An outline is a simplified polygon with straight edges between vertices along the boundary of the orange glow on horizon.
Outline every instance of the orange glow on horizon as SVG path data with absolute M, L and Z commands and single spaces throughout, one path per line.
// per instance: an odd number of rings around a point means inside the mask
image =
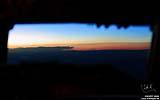
M 91 44 L 81 45 L 81 44 L 73 46 L 76 47 L 72 49 L 77 50 L 140 50 L 149 49 L 149 43 L 108 43 L 104 44 Z
M 125 42 L 127 43 L 89 43 L 73 44 L 74 43 L 70 44 L 46 44 L 48 43 L 44 44 L 45 43 L 41 44 L 37 44 L 23 45 L 24 46 L 20 45 L 10 45 L 7 47 L 12 48 L 20 48 L 35 47 L 49 47 L 64 46 L 72 46 L 74 47 L 73 50 L 140 50 L 149 49 L 149 45 L 150 46 L 148 42 L 140 43 L 129 43 Z

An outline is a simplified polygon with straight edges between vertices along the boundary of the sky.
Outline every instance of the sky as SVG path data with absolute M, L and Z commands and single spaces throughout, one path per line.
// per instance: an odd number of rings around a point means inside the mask
M 129 28 L 125 29 L 123 28 L 119 29 L 115 26 L 111 26 L 108 28 L 104 28 L 106 27 L 102 26 L 98 29 L 96 25 L 86 24 L 79 24 L 72 23 L 68 24 L 19 24 L 15 25 L 13 29 L 10 31 L 9 38 L 8 47 L 11 48 L 17 48 L 38 47 L 45 47 L 66 46 L 71 46 L 75 47 L 72 49 L 77 50 L 103 50 L 128 49 L 134 50 L 145 49 L 149 49 L 151 38 L 151 33 L 149 29 L 149 27 L 144 26 L 138 27 L 130 26 Z

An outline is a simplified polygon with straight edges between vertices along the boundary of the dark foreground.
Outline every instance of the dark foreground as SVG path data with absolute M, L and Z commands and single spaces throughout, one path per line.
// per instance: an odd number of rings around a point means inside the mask
M 150 50 L 100 50 L 80 51 L 75 51 L 73 50 L 69 47 L 39 47 L 37 48 L 23 48 L 13 49 L 9 50 L 8 61 L 9 64 L 13 64 L 28 63 L 32 64 L 33 63 L 58 63 L 66 65 L 67 64 L 73 64 L 77 65 L 81 64 L 86 65 L 107 64 L 113 65 L 111 66 L 115 68 L 115 69 L 123 71 L 128 73 L 137 79 L 144 79 L 146 76 L 146 67 L 148 63 L 149 51 Z
M 1 83 L 0 90 L 3 96 L 4 95 L 12 95 L 10 96 L 17 99 L 15 100 L 39 100 L 68 99 L 73 100 L 77 99 L 81 100 L 85 99 L 90 100 L 106 99 L 119 100 L 120 98 L 127 99 L 139 99 L 144 94 L 141 89 L 141 85 L 144 81 L 137 80 L 128 74 L 115 69 L 110 65 L 105 64 L 101 64 L 89 66 L 85 65 L 77 65 L 69 64 L 71 65 L 55 64 L 48 64 L 42 63 L 44 64 L 24 64 L 5 67 L 1 67 L 0 73 L 1 79 Z
M 79 51 L 65 50 L 62 48 L 45 48 L 41 47 L 39 48 L 17 49 L 10 51 L 8 61 L 14 63 L 15 65 L 11 64 L 11 65 L 0 67 L 0 75 L 1 81 L 0 90 L 2 94 L 5 99 L 9 97 L 3 95 L 10 95 L 12 100 L 52 100 L 56 99 L 61 100 L 67 99 L 72 100 L 85 100 L 83 99 L 90 100 L 120 100 L 118 99 L 127 100 L 136 100 L 134 99 L 140 100 L 145 94 L 142 86 L 147 82 L 145 73 L 146 73 L 145 67 L 147 63 L 148 50 L 141 50 L 135 51 L 133 50 L 129 51 L 125 50 L 109 51 Z M 152 94 L 153 91 L 149 92 Z

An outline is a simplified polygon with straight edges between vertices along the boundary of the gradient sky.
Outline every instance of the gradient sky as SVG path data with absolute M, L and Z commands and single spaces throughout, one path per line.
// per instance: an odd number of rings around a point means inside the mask
M 127 29 L 119 29 L 118 30 L 116 26 L 111 26 L 108 28 L 104 28 L 106 27 L 102 26 L 99 28 L 96 27 L 96 25 L 80 24 L 17 24 L 19 25 L 15 25 L 14 29 L 10 31 L 8 47 L 10 48 L 31 47 L 35 47 L 44 46 L 48 47 L 61 46 L 73 46 L 75 50 L 90 50 L 115 49 L 148 49 L 150 44 L 151 37 L 151 33 L 149 29 L 150 28 L 145 26 L 143 27 L 134 27 L 132 26 Z

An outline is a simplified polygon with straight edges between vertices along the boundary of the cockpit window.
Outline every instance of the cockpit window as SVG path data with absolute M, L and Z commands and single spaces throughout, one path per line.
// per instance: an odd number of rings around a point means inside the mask
M 8 46 L 9 50 L 8 59 L 8 64 L 34 63 L 43 63 L 64 64 L 85 65 L 108 64 L 115 68 L 124 72 L 128 73 L 134 77 L 139 78 L 144 78 L 146 73 L 145 69 L 147 64 L 150 47 L 151 37 L 151 32 L 147 26 L 142 27 L 140 26 L 131 26 L 126 29 L 123 28 L 119 29 L 115 26 L 110 26 L 108 29 L 102 26 L 98 29 L 96 25 L 80 24 L 17 24 L 11 32 L 10 30 Z

